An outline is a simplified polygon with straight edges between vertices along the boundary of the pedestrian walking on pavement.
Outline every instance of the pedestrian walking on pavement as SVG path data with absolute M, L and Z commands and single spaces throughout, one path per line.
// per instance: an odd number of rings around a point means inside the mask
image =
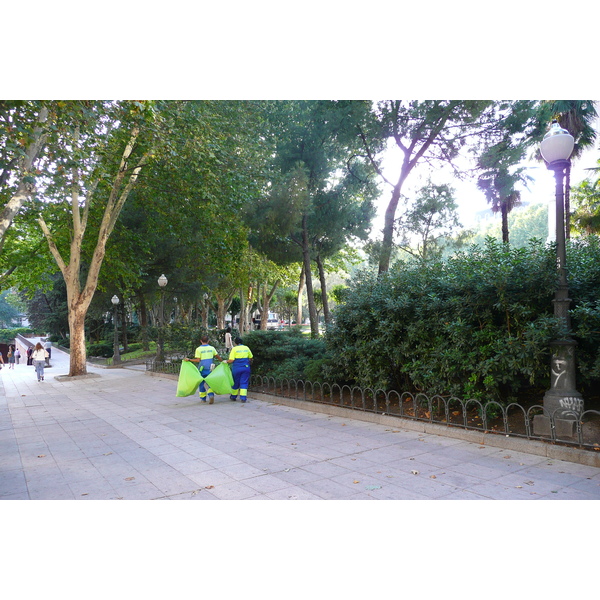
M 32 359 L 33 347 L 29 346 L 27 349 L 26 353 L 27 355 L 27 365 L 29 365 L 29 366 L 33 364 Z
M 14 354 L 15 355 L 15 359 L 17 366 L 19 363 L 21 355 L 19 350 L 17 347 Z
M 0 352 L 0 369 L 2 369 L 2 366 L 5 364 L 2 352 Z
M 35 347 L 32 354 L 32 359 L 35 369 L 38 381 L 44 381 L 44 368 L 48 354 L 40 342 L 38 342 Z
M 44 347 L 47 353 L 46 364 L 49 368 L 50 364 L 49 361 L 50 361 L 52 350 L 52 344 L 53 343 L 48 340 L 45 341 Z
M 196 350 L 194 359 L 183 358 L 187 361 L 193 362 L 198 364 L 198 369 L 202 377 L 208 376 L 214 367 L 214 357 L 220 361 L 224 360 L 219 355 L 214 347 L 208 343 L 209 339 L 207 335 L 201 336 L 201 344 Z M 202 381 L 199 386 L 199 395 L 202 402 L 206 402 L 207 396 L 210 404 L 214 404 L 214 393 L 205 381 Z
M 233 347 L 233 344 L 231 332 L 231 328 L 232 327 L 228 326 L 225 332 L 225 346 L 227 354 L 228 352 L 229 354 Z
M 231 364 L 232 373 L 234 381 L 232 392 L 230 399 L 235 402 L 239 394 L 241 402 L 247 402 L 247 391 L 249 386 L 251 370 L 250 366 L 253 356 L 252 352 L 247 346 L 243 345 L 243 341 L 241 337 L 236 337 L 235 344 L 230 353 L 229 358 L 226 362 Z
M 11 369 L 14 369 L 15 362 L 14 347 L 9 345 L 8 350 L 7 356 L 9 367 L 7 368 Z

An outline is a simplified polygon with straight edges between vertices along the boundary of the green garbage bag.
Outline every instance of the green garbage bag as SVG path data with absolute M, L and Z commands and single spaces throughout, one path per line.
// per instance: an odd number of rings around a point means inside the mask
M 231 394 L 233 383 L 233 377 L 229 363 L 222 362 L 215 367 L 211 373 L 204 378 L 204 379 L 214 393 L 220 395 Z
M 183 397 L 193 395 L 196 391 L 199 385 L 204 380 L 194 363 L 187 361 L 182 361 L 177 386 L 176 397 Z

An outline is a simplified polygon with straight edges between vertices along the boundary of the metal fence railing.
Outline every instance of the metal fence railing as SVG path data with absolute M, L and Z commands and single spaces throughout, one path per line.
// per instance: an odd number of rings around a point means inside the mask
M 146 371 L 152 372 L 172 374 L 179 374 L 181 361 L 179 360 L 175 362 L 169 361 L 157 361 L 153 359 L 145 361 Z
M 505 405 L 493 400 L 483 402 L 473 399 L 466 400 L 438 395 L 429 396 L 422 393 L 415 394 L 353 386 L 284 379 L 252 375 L 250 390 L 265 394 L 305 401 L 332 405 L 355 410 L 438 424 L 447 426 L 536 440 L 565 444 L 600 451 L 600 411 L 586 410 L 574 419 L 573 435 L 561 433 L 560 421 L 564 421 L 564 416 L 560 419 L 544 410 L 543 405 L 535 404 L 526 407 L 516 403 Z M 533 421 L 536 415 L 542 415 L 549 420 L 549 434 L 545 435 L 534 434 Z
M 559 427 L 564 418 L 558 419 L 556 414 L 549 414 L 539 403 L 526 406 L 516 403 L 504 405 L 494 400 L 484 402 L 474 399 L 463 400 L 459 398 L 437 395 L 429 396 L 423 393 L 414 394 L 407 392 L 390 391 L 352 386 L 251 375 L 250 391 L 284 398 L 336 406 L 354 410 L 437 424 L 444 426 L 555 443 L 600 451 L 600 410 L 587 410 L 572 419 L 575 423 L 571 433 L 565 434 L 565 427 Z M 180 360 L 159 362 L 150 359 L 146 364 L 146 371 L 178 375 L 180 369 Z M 533 422 L 536 415 L 546 416 L 549 424 L 549 435 L 541 435 L 534 432 Z

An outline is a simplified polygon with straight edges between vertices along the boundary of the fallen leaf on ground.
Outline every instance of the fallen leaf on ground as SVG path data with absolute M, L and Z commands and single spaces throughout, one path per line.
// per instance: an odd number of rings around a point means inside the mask
M 125 478 L 125 481 L 130 481 L 135 480 L 135 477 L 129 477 Z
M 357 484 L 361 482 L 359 480 L 355 480 L 354 479 L 353 484 Z
M 204 490 L 205 489 L 212 489 L 215 487 L 212 485 L 208 485 L 210 486 L 205 486 Z

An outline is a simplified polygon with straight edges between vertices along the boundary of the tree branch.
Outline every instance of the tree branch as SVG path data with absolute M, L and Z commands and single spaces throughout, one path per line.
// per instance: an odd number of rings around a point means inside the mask
M 57 247 L 53 237 L 43 217 L 39 217 L 37 220 L 41 228 L 48 243 L 49 248 L 59 267 L 66 282 L 67 274 L 67 266 L 62 257 Z

